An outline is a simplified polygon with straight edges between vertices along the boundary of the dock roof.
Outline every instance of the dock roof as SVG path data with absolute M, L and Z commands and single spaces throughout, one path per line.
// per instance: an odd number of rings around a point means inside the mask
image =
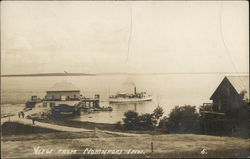
M 55 84 L 46 92 L 51 91 L 80 91 L 80 89 L 76 87 L 76 86 L 69 82 L 60 82 Z

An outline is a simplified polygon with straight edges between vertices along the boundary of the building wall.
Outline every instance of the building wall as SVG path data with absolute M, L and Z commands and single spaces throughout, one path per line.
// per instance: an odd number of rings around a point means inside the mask
M 46 97 L 44 97 L 48 100 L 68 100 L 79 99 L 80 97 L 80 91 L 47 91 Z
M 211 98 L 213 101 L 213 111 L 224 112 L 230 109 L 237 108 L 239 108 L 243 101 L 242 101 L 241 97 L 237 92 L 235 89 L 227 79 L 224 79 L 215 92 Z

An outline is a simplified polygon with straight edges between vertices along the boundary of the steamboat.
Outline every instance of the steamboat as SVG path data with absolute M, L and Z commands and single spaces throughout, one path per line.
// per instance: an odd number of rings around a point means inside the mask
M 118 93 L 115 95 L 110 96 L 109 98 L 109 102 L 112 103 L 126 103 L 141 102 L 150 101 L 152 100 L 152 96 L 151 95 L 147 95 L 146 92 L 142 92 L 138 93 L 136 90 L 136 87 L 134 87 L 134 92 L 133 94 L 123 93 Z

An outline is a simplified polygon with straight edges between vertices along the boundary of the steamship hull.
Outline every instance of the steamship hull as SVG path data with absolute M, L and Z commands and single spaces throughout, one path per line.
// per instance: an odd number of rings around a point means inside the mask
M 152 97 L 146 97 L 144 98 L 110 98 L 109 101 L 111 103 L 128 103 L 141 102 L 148 101 L 152 101 Z
M 118 93 L 115 95 L 110 96 L 109 99 L 109 103 L 133 103 L 138 102 L 151 101 L 152 99 L 151 95 L 146 95 L 146 92 L 142 92 L 138 93 L 137 94 L 136 87 L 134 87 L 134 94 L 122 93 Z

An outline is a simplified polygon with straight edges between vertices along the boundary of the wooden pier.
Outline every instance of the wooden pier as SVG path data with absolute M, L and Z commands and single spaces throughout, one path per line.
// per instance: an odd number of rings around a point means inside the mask
M 100 99 L 99 101 L 100 97 L 97 93 L 94 98 L 88 98 L 84 97 L 80 99 L 80 105 L 82 109 L 93 108 L 97 108 L 101 105 L 99 105 Z

